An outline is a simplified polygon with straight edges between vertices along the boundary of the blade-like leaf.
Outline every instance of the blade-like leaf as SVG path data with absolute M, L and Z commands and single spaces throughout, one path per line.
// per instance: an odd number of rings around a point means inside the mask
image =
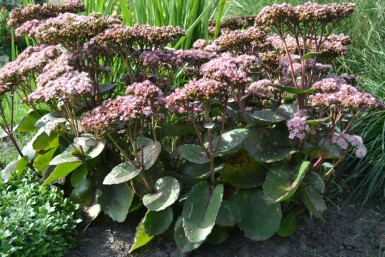
M 143 221 L 144 223 L 144 219 L 142 219 L 137 228 L 134 243 L 131 248 L 130 247 L 129 253 L 131 253 L 135 250 L 145 245 L 152 240 L 153 236 L 148 235 L 145 231 Z

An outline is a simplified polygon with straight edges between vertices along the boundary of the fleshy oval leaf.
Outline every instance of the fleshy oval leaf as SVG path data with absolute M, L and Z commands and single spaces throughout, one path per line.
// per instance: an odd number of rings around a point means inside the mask
M 155 211 L 159 211 L 163 210 L 171 205 L 178 199 L 180 192 L 180 184 L 176 178 L 170 177 L 163 177 L 156 181 L 155 188 L 156 192 L 152 194 L 148 194 L 143 197 L 143 204 L 150 210 Z
M 210 158 L 207 157 L 205 152 L 202 148 L 201 146 L 192 144 L 184 144 L 178 148 L 179 153 L 181 157 L 191 162 L 201 164 L 209 163 L 211 161 Z
M 136 177 L 142 170 L 141 168 L 138 168 L 128 162 L 125 162 L 118 165 L 114 168 L 112 170 L 105 178 L 103 182 L 103 184 L 107 185 L 124 183 L 125 182 L 130 180 Z
M 220 184 L 213 188 L 206 181 L 201 181 L 194 186 L 188 194 L 185 203 L 184 203 L 182 215 L 183 215 L 183 225 L 185 232 L 186 236 L 191 243 L 198 243 L 206 239 L 206 238 L 211 232 L 215 224 L 215 221 L 222 201 L 223 191 L 223 186 L 224 185 Z

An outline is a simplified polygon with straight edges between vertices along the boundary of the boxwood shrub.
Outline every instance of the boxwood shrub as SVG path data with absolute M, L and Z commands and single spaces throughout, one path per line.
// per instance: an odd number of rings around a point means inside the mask
M 0 256 L 4 257 L 9 256 L 63 256 L 68 249 L 75 246 L 76 240 L 76 225 L 79 221 L 79 214 L 75 205 L 67 199 L 63 199 L 63 193 L 54 186 L 42 186 L 35 176 L 30 172 L 20 177 L 14 177 L 6 182 L 0 180 Z

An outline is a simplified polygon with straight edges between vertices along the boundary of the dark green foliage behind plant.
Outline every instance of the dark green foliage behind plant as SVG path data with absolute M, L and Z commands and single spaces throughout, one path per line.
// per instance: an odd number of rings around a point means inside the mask
M 14 176 L 7 182 L 0 180 L 0 255 L 9 257 L 34 256 L 38 257 L 47 256 L 63 256 L 68 249 L 74 247 L 76 243 L 76 226 L 80 217 L 76 206 L 67 199 L 63 199 L 63 192 L 58 190 L 53 186 L 42 186 L 34 173 L 30 171 L 20 177 Z

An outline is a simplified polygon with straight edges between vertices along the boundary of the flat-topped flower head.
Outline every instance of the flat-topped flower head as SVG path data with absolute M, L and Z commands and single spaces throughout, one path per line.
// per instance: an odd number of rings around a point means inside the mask
M 166 97 L 165 102 L 166 100 L 166 108 L 168 108 L 171 113 L 173 113 L 195 115 L 198 113 L 202 112 L 203 108 L 202 108 L 201 104 L 195 101 L 194 100 L 193 96 L 187 94 L 186 91 L 185 87 L 181 88 L 179 88 L 175 89 L 175 91 Z
M 201 75 L 205 77 L 219 81 L 225 82 L 234 87 L 239 87 L 251 82 L 249 75 L 251 71 L 252 71 L 260 66 L 260 60 L 256 56 L 246 55 L 242 55 L 235 57 L 228 55 L 224 55 L 206 63 L 201 66 L 200 71 Z
M 330 78 L 326 78 L 321 80 L 314 83 L 311 88 L 316 90 L 318 92 L 326 93 L 335 92 L 340 90 L 342 85 L 346 84 L 346 81 L 343 79 L 339 77 L 332 77 Z
M 327 23 L 349 17 L 354 11 L 355 7 L 355 3 L 345 3 L 339 4 L 335 3 L 327 4 L 320 4 L 313 2 L 307 2 L 301 5 L 295 7 L 298 13 L 298 20 L 301 22 L 316 22 Z
M 82 130 L 86 132 L 90 132 L 94 133 L 101 138 L 106 133 L 113 133 L 123 128 L 127 124 L 132 124 L 131 122 L 135 120 L 148 117 L 151 115 L 157 115 L 159 110 L 164 107 L 164 102 L 160 97 L 161 92 L 158 90 L 154 90 L 158 92 L 159 96 L 155 101 L 150 102 L 151 98 L 154 94 L 151 94 L 146 97 L 139 97 L 135 94 L 131 94 L 123 96 L 119 96 L 115 99 L 107 99 L 99 106 L 90 111 L 83 114 L 81 121 Z M 142 83 L 136 83 L 132 85 L 132 93 L 137 93 L 144 92 L 145 85 L 152 87 L 151 82 L 146 81 Z
M 330 60 L 339 56 L 346 55 L 348 51 L 348 47 L 351 43 L 350 37 L 343 34 L 336 35 L 332 34 L 327 37 L 322 37 L 316 36 L 315 39 L 311 39 L 306 41 L 307 52 L 315 52 L 317 49 L 319 53 L 318 58 L 323 59 Z M 303 51 L 304 45 L 304 40 L 301 38 L 296 39 L 296 38 L 290 35 L 286 35 L 284 39 L 288 52 L 292 54 L 298 54 Z M 284 46 L 283 40 L 280 36 L 276 35 L 271 35 L 266 38 L 273 47 L 283 53 L 287 52 Z
M 161 47 L 167 44 L 184 35 L 185 31 L 178 27 L 174 26 L 165 26 L 159 27 L 147 25 L 135 25 L 131 27 L 127 26 L 119 25 L 115 25 L 108 29 L 102 33 L 95 37 L 95 42 L 112 47 L 117 52 L 124 52 L 128 50 L 132 50 L 136 47 L 139 47 L 141 49 L 149 49 Z
M 194 101 L 222 101 L 228 98 L 231 92 L 229 86 L 225 83 L 211 79 L 205 78 L 197 80 L 190 80 L 188 84 L 183 88 L 186 95 L 190 96 Z
M 173 50 L 166 50 L 157 49 L 153 50 L 147 50 L 142 53 L 139 57 L 139 59 L 142 63 L 144 66 L 153 68 L 157 69 L 161 66 L 167 69 L 173 70 L 174 69 L 183 65 L 182 58 L 181 60 L 180 56 L 177 51 Z
M 17 57 L 15 61 L 7 63 L 4 67 L 0 69 L 0 92 L 13 91 L 20 83 L 24 83 L 29 77 L 35 73 L 41 72 L 44 66 L 52 60 L 60 56 L 61 52 L 57 46 L 52 46 L 43 45 L 35 47 L 28 47 Z
M 125 91 L 126 95 L 132 95 L 138 98 L 141 98 L 143 102 L 147 102 L 149 104 L 157 102 L 159 102 L 163 101 L 163 93 L 161 89 L 148 80 L 144 80 L 146 81 L 134 83 L 128 86 Z
M 201 50 L 197 50 L 193 49 L 194 50 L 177 50 L 176 52 L 181 60 L 184 62 L 194 66 L 199 66 L 202 64 L 207 62 L 212 59 L 216 57 L 218 55 L 215 53 L 209 52 Z
M 330 78 L 315 83 L 312 88 L 317 90 L 321 92 L 312 96 L 311 101 L 312 106 L 319 107 L 326 107 L 335 106 L 343 109 L 358 110 L 362 110 L 383 109 L 384 105 L 372 95 L 361 91 L 357 88 L 350 85 L 346 84 L 346 81 L 340 78 Z
M 28 21 L 35 20 L 41 20 L 57 16 L 61 13 L 76 13 L 85 11 L 85 6 L 81 0 L 68 0 L 60 3 L 55 4 L 51 3 L 46 3 L 42 5 L 35 4 L 31 4 L 26 7 L 22 9 L 18 8 L 13 9 L 9 16 L 8 23 L 9 26 L 19 26 L 24 23 Z
M 250 84 L 247 88 L 247 93 L 263 98 L 273 98 L 274 96 L 274 94 L 278 93 L 280 90 L 276 88 L 271 86 L 271 84 L 273 84 L 270 80 L 266 79 L 262 79 L 262 80 L 257 81 Z
M 83 96 L 89 95 L 94 92 L 94 87 L 92 82 L 88 73 L 82 72 L 75 70 L 71 70 L 60 75 L 53 80 L 47 82 L 44 86 L 38 85 L 35 91 L 30 94 L 26 100 L 27 102 L 31 101 L 35 102 L 64 101 L 73 101 Z
M 298 11 L 292 6 L 286 3 L 282 3 L 284 4 L 274 4 L 271 6 L 264 7 L 259 14 L 255 17 L 255 21 L 256 25 L 268 26 L 273 25 L 278 23 L 281 24 L 289 23 L 294 22 L 298 20 Z
M 337 3 L 327 4 L 320 4 L 312 2 L 308 2 L 304 4 L 294 7 L 286 3 L 280 4 L 275 4 L 271 6 L 264 7 L 256 17 L 256 25 L 266 25 L 270 26 L 272 25 L 278 28 L 282 25 L 293 25 L 318 23 L 327 24 L 327 23 L 336 22 L 348 17 L 354 12 L 355 4 L 351 3 L 335 4 Z
M 75 50 L 80 47 L 86 42 L 112 25 L 121 23 L 120 19 L 110 16 L 103 16 L 100 14 L 94 13 L 88 16 L 82 16 L 70 13 L 63 13 L 65 14 L 60 14 L 56 17 L 50 18 L 43 22 L 35 29 L 34 34 L 39 41 L 51 44 L 61 44 L 65 47 L 71 50 Z
M 232 31 L 226 34 L 222 35 L 213 42 L 223 51 L 229 51 L 243 53 L 251 53 L 263 51 L 271 47 L 270 42 L 266 40 L 267 34 L 267 30 L 263 27 L 252 27 L 245 30 L 240 30 Z

